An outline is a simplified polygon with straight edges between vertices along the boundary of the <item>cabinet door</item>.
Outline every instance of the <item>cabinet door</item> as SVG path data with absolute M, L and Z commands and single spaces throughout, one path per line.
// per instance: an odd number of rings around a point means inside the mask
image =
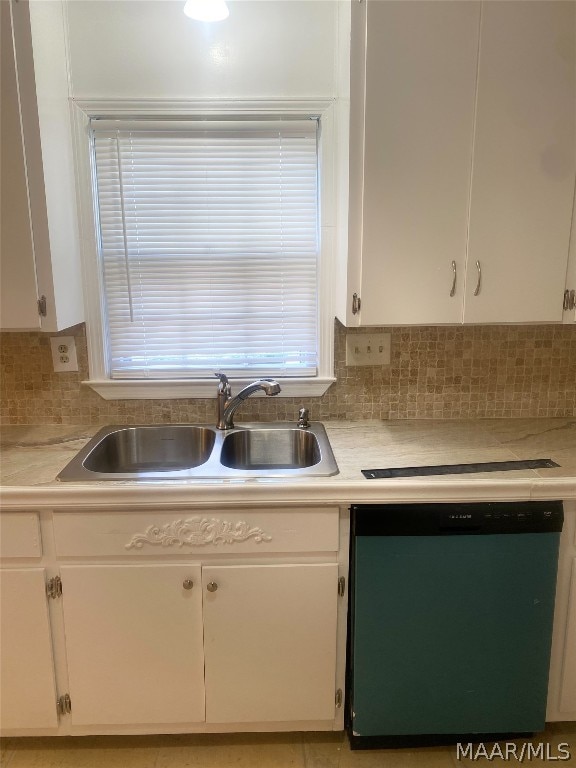
M 62 566 L 63 601 L 73 725 L 172 723 L 195 722 L 204 720 L 204 699 L 200 567 L 184 565 Z M 193 587 L 186 590 L 185 580 L 192 580 Z
M 46 590 L 46 578 L 44 568 L 27 568 L 23 569 L 5 569 L 0 572 L 0 699 L 2 703 L 0 711 L 0 725 L 3 730 L 26 728 L 55 728 L 58 724 L 52 646 Z
M 1 27 L 1 84 L 0 88 L 2 109 L 0 115 L 1 164 L 0 185 L 0 218 L 2 222 L 0 233 L 0 251 L 2 278 L 0 285 L 1 296 L 0 307 L 0 328 L 4 330 L 41 327 L 37 304 L 38 298 L 26 175 L 26 170 L 20 113 L 16 67 L 13 44 L 11 10 L 11 2 L 1 2 L 0 7 Z
M 575 59 L 576 3 L 537 0 L 533 2 L 491 2 L 483 4 L 479 67 L 476 128 L 470 214 L 469 252 L 464 322 L 562 322 L 562 304 L 567 264 L 576 159 L 576 64 Z M 476 262 L 481 265 L 481 285 L 476 296 L 479 274 Z
M 64 2 L 32 3 L 7 0 L 2 3 L 2 165 L 1 174 L 3 227 L 1 240 L 2 296 L 0 328 L 22 330 L 39 327 L 44 331 L 56 331 L 76 324 L 84 320 L 72 134 L 70 119 L 69 85 Z M 36 300 L 42 295 L 46 296 L 46 314 L 40 317 Z
M 225 566 L 203 568 L 206 673 L 206 720 L 212 723 L 318 720 L 334 719 L 335 708 L 336 625 L 337 605 L 337 564 L 313 565 Z
M 462 321 L 471 163 L 474 126 L 474 108 L 480 10 L 480 3 L 377 1 L 367 3 L 364 182 L 360 324 L 364 325 L 436 323 L 458 323 Z M 457 272 L 455 284 L 452 261 Z
M 576 322 L 576 195 L 575 193 L 572 219 L 571 234 L 569 254 L 566 284 L 566 289 L 568 292 L 568 305 L 564 312 L 564 323 L 572 323 Z

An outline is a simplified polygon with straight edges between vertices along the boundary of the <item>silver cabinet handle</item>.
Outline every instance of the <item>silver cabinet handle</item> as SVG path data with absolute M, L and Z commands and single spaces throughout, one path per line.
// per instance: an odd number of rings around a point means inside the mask
M 457 275 L 457 266 L 455 261 L 453 259 L 452 263 L 453 279 L 453 281 L 450 293 L 450 297 L 454 296 L 456 291 Z
M 193 588 L 194 584 L 193 580 L 189 579 L 185 579 L 183 582 L 183 588 L 186 590 L 190 590 Z
M 482 275 L 480 262 L 477 259 L 476 264 L 477 270 L 478 272 L 477 283 L 476 287 L 474 291 L 474 296 L 476 296 L 480 293 Z
M 218 590 L 218 585 L 216 582 L 212 581 L 207 584 L 207 590 L 212 593 Z

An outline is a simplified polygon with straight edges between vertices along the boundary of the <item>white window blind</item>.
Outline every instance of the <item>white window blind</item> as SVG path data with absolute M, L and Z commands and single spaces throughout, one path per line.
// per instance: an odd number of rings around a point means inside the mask
M 99 218 L 99 248 L 104 284 L 109 375 L 113 378 L 201 378 L 221 369 L 230 375 L 316 376 L 318 363 L 317 276 L 319 246 L 317 121 L 134 121 L 92 120 L 93 154 Z

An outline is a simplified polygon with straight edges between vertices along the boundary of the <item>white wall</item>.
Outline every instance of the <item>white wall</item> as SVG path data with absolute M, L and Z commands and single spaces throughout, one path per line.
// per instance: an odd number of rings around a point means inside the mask
M 80 98 L 168 98 L 172 99 L 201 98 L 307 97 L 336 95 L 337 29 L 338 2 L 334 0 L 229 0 L 230 17 L 222 22 L 207 24 L 191 20 L 183 14 L 184 0 L 68 0 L 68 15 L 72 96 Z

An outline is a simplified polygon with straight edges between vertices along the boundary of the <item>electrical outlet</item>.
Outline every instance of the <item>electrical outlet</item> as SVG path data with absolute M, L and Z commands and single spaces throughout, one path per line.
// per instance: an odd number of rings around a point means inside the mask
M 75 337 L 71 336 L 59 336 L 50 338 L 54 371 L 57 372 L 63 372 L 78 371 L 77 355 L 76 350 Z
M 346 366 L 353 366 L 387 365 L 390 364 L 391 345 L 391 333 L 379 333 L 363 332 L 361 333 L 350 333 L 346 335 Z

